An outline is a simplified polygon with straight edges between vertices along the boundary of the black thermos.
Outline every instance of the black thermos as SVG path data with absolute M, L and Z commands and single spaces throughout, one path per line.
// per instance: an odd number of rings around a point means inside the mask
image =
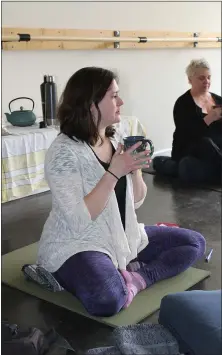
M 40 86 L 42 105 L 43 117 L 44 122 L 46 126 L 54 125 L 56 124 L 56 120 L 57 100 L 57 91 L 55 82 L 53 76 L 45 75 L 44 76 L 44 80 L 42 84 Z
M 48 75 L 44 75 L 44 80 L 42 84 L 40 86 L 41 97 L 42 107 L 42 112 L 44 125 L 46 126 L 46 122 L 45 120 L 46 116 L 45 107 L 45 86 L 47 81 L 49 81 L 49 77 Z

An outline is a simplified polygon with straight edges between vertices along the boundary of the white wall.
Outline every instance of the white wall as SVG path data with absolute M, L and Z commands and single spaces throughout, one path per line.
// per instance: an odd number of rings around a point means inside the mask
M 172 110 L 175 99 L 189 88 L 184 71 L 186 66 L 191 59 L 205 57 L 212 66 L 212 91 L 221 94 L 221 49 L 160 49 L 158 50 L 146 50 L 60 51 L 6 51 L 2 53 L 2 112 L 8 112 L 8 102 L 12 99 L 19 96 L 30 96 L 36 101 L 36 114 L 41 117 L 41 107 L 39 86 L 42 81 L 43 74 L 48 73 L 56 76 L 57 86 L 60 93 L 69 77 L 81 67 L 94 65 L 117 69 L 120 77 L 120 90 L 125 103 L 122 113 L 128 115 L 136 115 L 146 127 L 148 136 L 154 141 L 157 150 L 171 147 L 173 128 Z M 188 31 L 197 32 L 201 31 L 212 32 L 221 30 L 221 4 L 216 2 L 184 2 L 120 3 L 42 2 L 16 2 L 2 2 L 2 27 L 11 27 L 77 28 L 81 29 L 152 30 Z

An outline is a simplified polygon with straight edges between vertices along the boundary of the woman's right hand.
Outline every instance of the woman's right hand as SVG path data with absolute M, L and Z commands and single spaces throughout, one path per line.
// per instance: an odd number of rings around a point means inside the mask
M 222 106 L 217 106 L 213 108 L 212 108 L 209 112 L 207 116 L 205 116 L 205 122 L 209 125 L 214 122 L 220 120 L 222 117 Z
M 142 143 L 143 142 L 138 142 L 124 152 L 123 153 L 123 148 L 122 144 L 119 143 L 118 147 L 111 161 L 110 165 L 109 170 L 119 178 L 128 174 L 132 172 L 133 171 L 144 168 L 148 168 L 150 159 L 149 157 L 149 153 L 148 149 L 135 155 L 132 154 L 135 149 L 139 147 Z

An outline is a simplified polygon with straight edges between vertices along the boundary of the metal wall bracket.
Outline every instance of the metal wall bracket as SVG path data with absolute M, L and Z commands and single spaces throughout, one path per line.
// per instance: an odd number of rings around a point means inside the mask
M 138 37 L 139 39 L 139 43 L 147 43 L 148 42 L 147 37 Z
M 19 42 L 24 41 L 28 42 L 29 41 L 31 40 L 31 35 L 29 34 L 22 34 L 18 33 L 17 35 L 19 36 Z
M 198 41 L 194 42 L 193 43 L 194 48 L 196 48 L 198 44 Z M 193 33 L 193 37 L 195 37 L 195 38 L 199 36 L 198 33 Z
M 120 48 L 120 42 L 114 42 L 114 48 L 116 49 Z M 114 31 L 114 37 L 120 37 L 120 31 Z

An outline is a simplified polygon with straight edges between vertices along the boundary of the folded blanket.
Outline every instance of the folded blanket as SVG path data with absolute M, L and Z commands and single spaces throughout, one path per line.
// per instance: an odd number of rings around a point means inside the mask
M 106 355 L 110 354 L 115 355 L 135 355 L 133 354 L 142 355 L 180 355 L 179 346 L 176 339 L 174 337 L 168 330 L 161 325 L 157 324 L 142 324 L 138 325 L 134 325 L 125 327 L 120 327 L 115 329 L 113 333 L 113 340 L 114 346 L 110 347 L 102 348 L 92 349 L 87 352 L 87 355 Z
M 63 291 L 64 289 L 57 281 L 52 274 L 42 267 L 34 264 L 27 264 L 22 267 L 22 271 L 24 274 L 26 279 L 30 281 L 32 281 L 38 284 L 44 288 L 52 292 L 54 292 Z

